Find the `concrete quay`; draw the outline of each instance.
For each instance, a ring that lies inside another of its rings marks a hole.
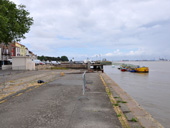
[[[104,73],[101,75],[106,83],[106,84],[110,89],[110,90],[117,102],[121,101],[125,101],[126,103],[127,104],[123,104],[120,102],[119,104],[122,111],[126,117],[129,122],[130,120],[129,124],[131,123],[132,119],[136,119],[141,126],[145,128],[164,128],[158,121],[153,118],[151,114],[150,114],[143,108],[128,94],[117,84],[106,74]]]
[[[142,121],[140,119],[128,106],[130,104],[135,105],[128,101],[130,100],[124,98],[121,92],[118,92],[115,87],[115,83],[104,73],[97,72],[91,73],[86,73],[86,80],[87,86],[86,91],[84,97],[82,94],[82,89],[83,81],[82,76],[83,70],[45,70],[47,71],[25,72],[21,72],[12,79],[13,82],[22,81],[18,86],[20,86],[20,90],[8,95],[7,97],[0,97],[0,121],[1,127],[6,128],[50,128],[122,128],[144,128],[142,127],[151,128],[154,126],[154,128],[161,128],[161,125],[157,125],[160,123],[152,123],[156,125],[148,125],[148,122]],[[31,86],[24,86],[23,81],[29,84],[29,80],[34,81],[34,84]],[[38,79],[46,80],[44,84],[37,84],[36,81]],[[14,85],[10,85],[10,88],[6,90],[6,93],[14,87],[18,87]],[[61,76],[60,72],[64,72],[64,76]],[[35,75],[37,79],[33,79]],[[24,88],[23,90],[22,84]],[[120,89],[122,92],[124,91]]]

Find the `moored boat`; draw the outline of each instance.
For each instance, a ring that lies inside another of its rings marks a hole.
[[[141,67],[138,65],[127,64],[123,64],[119,67],[121,68],[117,68],[119,69],[123,72],[127,71],[131,72],[144,73],[148,73],[149,72],[149,68],[144,66],[142,67]]]
[[[129,72],[136,72],[136,70],[134,69],[129,69]]]
[[[140,68],[135,68],[135,71],[139,73],[148,73],[149,72],[149,68],[147,67],[138,67]]]
[[[125,68],[121,68],[122,73],[123,72],[128,70]]]
[[[112,68],[115,68],[115,65],[112,65]]]

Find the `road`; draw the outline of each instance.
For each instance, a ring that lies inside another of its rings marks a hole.
[[[48,83],[36,88],[29,90],[21,95],[16,96],[10,99],[5,102],[0,104],[0,128],[120,128],[121,126],[116,114],[113,109],[112,104],[111,104],[100,79],[97,73],[88,73],[87,76],[88,89],[85,94],[86,97],[84,98],[81,97],[82,93],[82,85],[83,83],[82,78],[82,74],[65,74],[65,76],[57,78],[55,81]]]

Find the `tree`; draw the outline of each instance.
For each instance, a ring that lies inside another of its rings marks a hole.
[[[61,58],[59,57],[57,57],[57,61],[61,61]]]
[[[61,56],[61,61],[69,61],[67,57],[68,56]]]
[[[43,56],[39,56],[36,58],[42,61],[47,61],[47,58],[46,57],[42,55]]]
[[[17,7],[18,6],[14,3],[8,0],[0,0],[0,43],[5,43],[6,45],[10,42],[15,41],[20,41],[23,37],[23,39],[25,38],[24,34],[29,32],[30,28],[30,27],[33,23],[33,18],[28,15],[31,14],[27,11],[25,9],[26,6],[24,5],[20,5]]]
[[[45,56],[41,55],[43,56],[38,56],[37,60],[38,59],[42,61],[43,60],[48,61],[46,60],[53,61],[69,61],[67,57],[68,56],[61,56],[61,58],[59,57],[53,57]]]

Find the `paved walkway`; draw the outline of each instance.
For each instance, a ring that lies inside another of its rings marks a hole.
[[[48,83],[38,87],[39,88],[34,88],[9,99],[5,102],[0,104],[0,127],[5,128],[121,128],[121,125],[111,103],[100,78],[98,73],[87,73],[87,85],[88,89],[85,94],[86,98],[82,97],[82,85],[83,83],[82,78],[82,74],[76,74],[66,74],[62,77],[58,77],[55,81]]]

